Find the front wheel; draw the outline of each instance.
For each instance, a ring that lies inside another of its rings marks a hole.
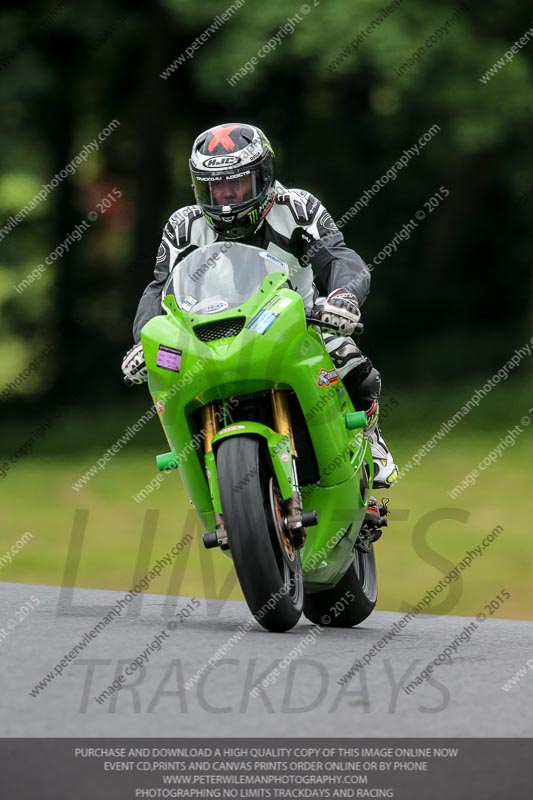
[[[282,501],[268,452],[261,441],[251,436],[236,436],[222,441],[218,447],[216,457],[220,496],[228,542],[241,588],[249,609],[260,624],[270,631],[282,632],[290,629],[299,621],[303,606],[303,579],[299,553],[292,546],[283,529],[281,507]]]
[[[347,572],[334,588],[323,591],[305,595],[304,604],[304,615],[315,624],[321,624],[327,627],[340,627],[345,628],[352,627],[361,623],[372,613],[377,601],[377,575],[373,543],[369,545],[368,551],[354,550],[354,561]]]

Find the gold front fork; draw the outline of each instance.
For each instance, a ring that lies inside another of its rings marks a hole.
[[[288,553],[292,554],[293,549],[300,549],[305,543],[307,532],[302,523],[303,507],[301,494],[298,488],[298,481],[295,461],[293,460],[293,471],[292,479],[293,489],[292,496],[283,505],[283,523],[280,528],[281,537]],[[286,391],[271,390],[272,406],[275,428],[278,433],[289,437],[293,459],[297,456],[292,428],[288,395]]]
[[[291,422],[288,396],[285,391],[271,390],[272,408],[274,420],[274,427],[279,434],[289,437],[290,441],[292,456],[297,457]]]
[[[204,447],[205,454],[212,451],[212,440],[218,429],[218,422],[216,418],[215,406],[214,403],[210,403],[203,407],[202,408],[202,427],[205,432]]]
[[[204,444],[204,450],[207,454],[212,451],[212,440],[219,428],[216,416],[215,405],[213,402],[202,407],[202,427],[205,433]],[[227,548],[228,544],[228,539],[224,524],[223,515],[214,511],[215,526],[218,545]]]

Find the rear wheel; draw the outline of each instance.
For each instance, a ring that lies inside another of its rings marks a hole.
[[[347,572],[334,588],[325,591],[304,595],[304,615],[315,624],[321,624],[327,627],[352,627],[361,623],[372,613],[377,601],[377,575],[373,544],[369,544],[368,552],[354,548],[354,561]]]
[[[282,521],[282,500],[268,453],[262,442],[256,438],[248,436],[236,436],[222,441],[218,447],[216,457],[221,502],[228,541],[238,578],[246,601],[253,615],[267,630],[282,632],[290,629],[299,621],[303,607],[303,578],[299,552],[294,549],[285,533]]]

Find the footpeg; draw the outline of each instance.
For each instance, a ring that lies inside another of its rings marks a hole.
[[[375,497],[371,496],[369,500],[363,523],[356,542],[355,547],[363,552],[369,553],[372,544],[380,539],[382,535],[382,528],[388,525],[387,515],[388,513],[388,498],[383,499],[380,505]]]
[[[372,526],[379,525],[380,517],[380,513],[378,503],[374,497],[370,497],[365,515],[364,522]]]
[[[388,511],[387,504],[379,505],[376,499],[371,495],[365,515],[364,523],[370,527],[379,528],[384,527],[388,525],[388,521],[386,518]]]

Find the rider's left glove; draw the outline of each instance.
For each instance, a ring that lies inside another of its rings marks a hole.
[[[326,298],[318,298],[314,310],[322,321],[337,329],[341,334],[348,335],[353,333],[360,320],[361,315],[358,300],[356,296],[345,288],[339,288],[330,293]]]
[[[135,345],[128,351],[123,360],[121,368],[124,375],[131,383],[141,384],[146,382],[148,378],[146,366],[142,346],[140,343]]]

